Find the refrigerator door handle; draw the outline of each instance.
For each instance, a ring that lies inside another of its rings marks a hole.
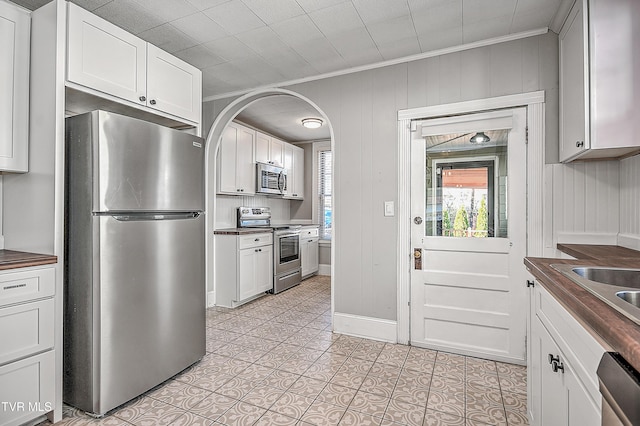
[[[161,220],[173,220],[188,219],[192,219],[196,218],[200,216],[200,212],[191,212],[187,213],[163,214],[148,213],[144,214],[112,214],[111,216],[115,219],[119,221],[138,221]]]

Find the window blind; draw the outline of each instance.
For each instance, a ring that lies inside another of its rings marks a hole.
[[[329,149],[318,153],[318,209],[318,216],[320,223],[320,239],[331,239],[332,223],[332,190],[331,186],[332,176],[332,153]]]

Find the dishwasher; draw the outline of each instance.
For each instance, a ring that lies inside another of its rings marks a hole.
[[[602,397],[602,426],[635,426],[640,425],[640,373],[631,366],[620,354],[613,352],[607,352],[602,357],[597,371]]]

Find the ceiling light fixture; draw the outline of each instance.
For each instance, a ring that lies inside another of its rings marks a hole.
[[[317,118],[304,118],[306,119],[302,119],[302,124],[305,128],[314,129],[318,128],[322,126],[323,122],[321,119]]]
[[[474,136],[470,138],[470,143],[475,144],[488,143],[491,139],[483,132],[477,132]]]

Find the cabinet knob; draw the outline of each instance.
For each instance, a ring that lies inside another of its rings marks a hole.
[[[142,102],[146,101],[146,97],[145,96],[141,96],[140,95],[139,100]]]
[[[244,192],[244,189],[240,189],[240,192]]]
[[[156,105],[156,100],[153,99],[148,102],[152,105]]]
[[[257,238],[253,240],[256,242],[261,241],[259,240],[261,239]]]
[[[584,141],[578,141],[577,140],[576,145],[577,148],[584,147]]]

